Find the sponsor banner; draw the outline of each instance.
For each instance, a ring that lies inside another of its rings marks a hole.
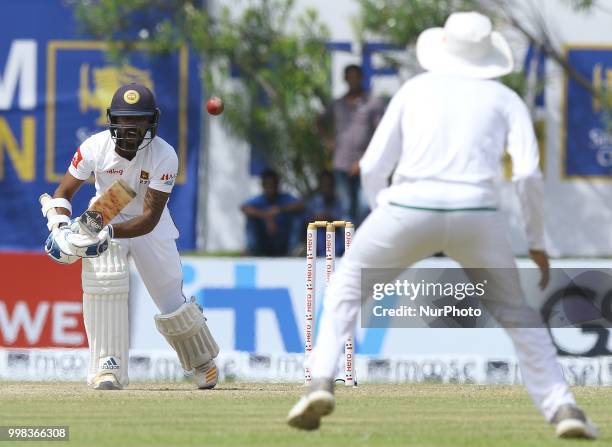
[[[3,2],[3,12],[0,16],[0,194],[3,200],[0,215],[0,249],[40,250],[48,233],[38,205],[38,198],[41,193],[54,191],[81,142],[94,133],[106,129],[106,111],[113,93],[120,85],[135,82],[146,85],[154,92],[161,115],[158,134],[176,149],[179,159],[179,172],[176,178],[166,175],[165,183],[171,185],[176,182],[169,205],[173,219],[182,235],[177,241],[180,249],[195,249],[195,230],[198,162],[201,97],[197,55],[185,47],[166,56],[150,57],[143,47],[136,47],[123,67],[110,64],[104,42],[90,40],[79,31],[73,10],[67,2],[40,0]],[[94,192],[92,183],[86,183],[75,196],[73,203],[74,213],[83,213]],[[150,181],[145,171],[139,180],[144,184]],[[31,20],[33,10],[45,21]]]
[[[566,81],[567,86],[565,108],[565,160],[564,172],[566,176],[600,176],[609,177],[612,173],[612,135],[610,131],[610,112],[605,109],[606,105],[592,95],[574,79],[568,77]],[[607,48],[603,47],[591,48],[582,46],[567,48],[567,62],[590,82],[594,91],[600,91],[605,98],[606,92],[612,80],[612,47]]]
[[[20,348],[85,347],[87,342],[82,316],[81,262],[69,265],[60,265],[53,262],[45,255],[33,253],[0,253],[0,270],[3,280],[0,284],[0,347]]]
[[[306,263],[304,259],[203,258],[182,257],[185,296],[194,296],[204,308],[210,327],[222,350],[272,354],[289,353],[303,353],[304,347],[306,308]],[[361,355],[386,357],[424,355],[470,355],[496,357],[511,357],[515,354],[512,345],[504,330],[497,328],[487,329],[487,337],[483,338],[481,329],[410,329],[385,327],[367,328],[357,326],[356,331],[356,352]],[[134,324],[131,341],[133,349],[167,349],[167,344],[154,328],[153,316],[158,312],[140,279],[134,274],[131,282],[132,286],[131,313]],[[609,329],[602,327],[582,327],[567,329],[553,329],[553,337],[561,355],[588,356],[612,355],[612,340]],[[533,304],[541,304],[557,296],[568,284],[555,282],[543,293],[538,288],[539,274],[530,261],[519,261],[519,276],[528,301]],[[315,333],[323,310],[324,292],[324,260],[318,259],[316,264]],[[612,265],[611,261],[552,261],[555,268],[587,268],[592,272],[607,273]],[[452,260],[435,258],[419,262],[416,267],[446,269],[458,266]],[[610,291],[603,287],[591,291],[600,297],[608,296]]]
[[[223,352],[238,351],[261,354],[303,354],[304,348],[306,305],[306,262],[302,259],[204,258],[184,257],[182,261],[184,273],[184,291],[187,296],[194,296],[204,307],[210,328]],[[44,254],[20,254],[2,253],[0,257],[0,271],[7,280],[0,282],[0,347],[17,348],[86,347],[86,338],[82,320],[80,263],[64,266],[53,263]],[[514,356],[512,344],[502,329],[487,329],[487,336],[483,338],[481,329],[410,329],[385,327],[365,328],[357,326],[356,331],[356,353],[362,356],[394,358],[424,355],[461,355],[505,358]],[[153,317],[158,311],[135,270],[132,268],[130,298],[131,348],[136,351],[169,351],[168,344],[155,328]],[[612,354],[612,340],[609,329],[599,326],[586,326],[581,328],[553,329],[552,334],[561,355],[598,357]],[[549,287],[544,295],[537,290],[537,276],[522,276],[525,269],[521,269],[521,280],[530,302],[557,296],[564,284]],[[315,307],[315,335],[323,308],[324,280],[324,260],[318,260]],[[604,272],[612,266],[610,261],[592,262],[564,261],[553,263],[558,268],[585,267]],[[430,259],[416,265],[425,268],[449,268],[457,265],[447,259]],[[595,296],[607,297],[611,295],[608,289],[592,289]]]
[[[359,356],[355,359],[358,383],[447,383],[470,384],[521,384],[521,378],[519,368],[514,358],[471,356],[446,356],[378,357]],[[80,381],[85,382],[88,362],[87,349],[48,349],[14,350],[0,349],[0,380],[50,381]],[[301,383],[303,379],[302,354],[284,354],[268,355],[239,352],[222,352],[217,360],[221,381],[274,382]],[[190,375],[183,371],[175,354],[170,351],[131,351],[128,371],[131,381],[153,381],[176,382],[190,379]],[[593,386],[612,385],[612,357],[593,358],[565,358],[561,360],[565,377],[571,385],[582,385]]]

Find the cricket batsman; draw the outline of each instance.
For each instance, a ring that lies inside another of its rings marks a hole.
[[[209,389],[217,385],[218,373],[214,360],[220,351],[209,330],[201,309],[194,301],[187,302],[182,291],[182,268],[175,240],[180,236],[166,205],[178,174],[178,159],[173,147],[157,135],[160,112],[151,91],[143,85],[129,84],[121,87],[115,92],[107,112],[108,129],[85,140],[77,150],[52,199],[43,204],[42,212],[48,219],[50,234],[46,243],[46,251],[53,260],[62,263],[71,263],[82,257],[83,314],[89,345],[90,358],[87,381],[97,390],[119,390],[128,384],[129,342],[128,311],[129,274],[128,255],[132,258],[147,289],[161,313],[155,316],[156,327],[176,352],[184,370],[193,371],[198,388]],[[136,193],[134,199],[124,207],[118,215],[94,237],[79,232],[79,225],[70,219],[72,196],[93,173],[97,199],[117,180],[121,179]]]
[[[483,303],[494,318],[505,328],[513,343],[521,370],[523,381],[533,401],[546,420],[555,426],[557,437],[597,438],[597,430],[577,405],[562,373],[551,338],[538,313],[526,304],[521,287],[494,185],[504,149],[512,156],[513,178],[524,216],[530,256],[542,272],[541,288],[548,283],[549,265],[544,246],[542,201],[543,191],[537,143],[527,107],[517,94],[493,79],[512,72],[513,62],[510,47],[502,35],[492,30],[491,20],[477,12],[453,13],[442,28],[427,29],[418,38],[416,49],[419,62],[426,71],[406,82],[392,99],[360,163],[363,186],[373,211],[359,229],[337,272],[332,276],[324,302],[325,307],[311,365],[312,381],[308,392],[290,411],[287,422],[293,427],[310,430],[319,428],[321,417],[333,412],[335,404],[332,381],[344,343],[352,333],[360,306],[361,268],[404,268],[437,252],[443,252],[466,268],[487,268],[487,275],[494,278],[497,286],[483,298]]]

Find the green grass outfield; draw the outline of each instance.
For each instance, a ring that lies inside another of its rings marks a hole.
[[[519,386],[438,385],[364,385],[354,390],[337,386],[337,410],[324,420],[319,432],[302,432],[289,428],[285,423],[286,413],[304,389],[298,385],[245,384],[224,384],[212,391],[196,391],[188,384],[172,384],[134,383],[127,390],[116,392],[93,391],[81,383],[32,383],[0,382],[0,425],[68,425],[70,429],[70,442],[18,442],[5,445],[26,446],[60,445],[79,446],[165,446],[318,446],[484,446],[597,446],[612,445],[612,388],[575,388],[579,402],[600,427],[604,435],[598,442],[555,440],[552,429],[537,413],[525,391]]]

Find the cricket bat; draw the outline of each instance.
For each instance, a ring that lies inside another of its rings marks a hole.
[[[122,180],[116,180],[113,184],[102,193],[77,220],[82,232],[93,236],[97,235],[102,229],[106,225],[121,212],[121,210],[135,198],[136,193],[127,183]],[[51,200],[51,196],[45,193],[40,196],[39,201],[42,206],[46,201]]]

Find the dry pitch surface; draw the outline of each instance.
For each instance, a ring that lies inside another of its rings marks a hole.
[[[212,391],[195,391],[190,384],[132,384],[128,390],[117,392],[96,392],[79,383],[28,383],[0,382],[0,425],[68,425],[70,429],[70,442],[19,442],[11,445],[25,445],[113,446],[329,446],[496,446],[612,446],[612,388],[575,388],[579,401],[601,428],[604,436],[597,442],[563,441],[554,438],[552,428],[544,423],[522,388],[514,386],[442,385],[364,385],[354,390],[337,386],[338,403],[336,411],[324,420],[319,432],[301,432],[290,428],[284,423],[287,411],[304,389],[297,385],[244,384],[224,384]]]

